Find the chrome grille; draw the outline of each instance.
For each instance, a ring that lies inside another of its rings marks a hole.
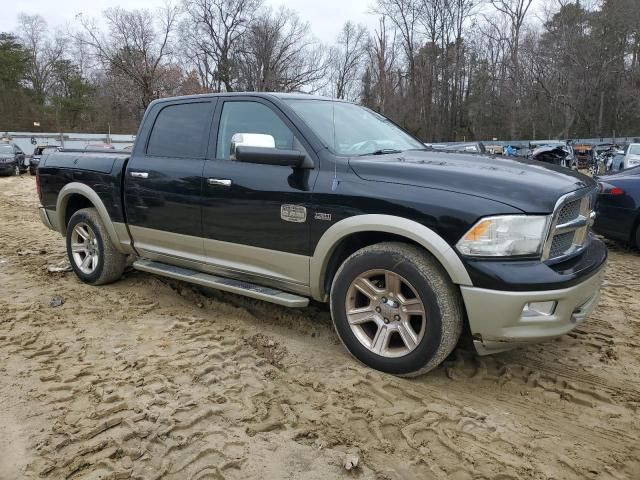
[[[553,237],[549,254],[549,258],[554,258],[558,257],[562,255],[572,247],[575,234],[575,232],[568,232],[566,233],[558,234]]]
[[[588,235],[592,217],[592,212],[594,204],[595,190],[585,190],[564,195],[557,203],[552,218],[548,237],[543,249],[543,260],[550,260],[559,261],[583,249],[588,239]]]
[[[578,199],[570,202],[564,205],[560,210],[558,214],[558,226],[566,223],[577,218],[580,213],[580,209],[582,200]]]

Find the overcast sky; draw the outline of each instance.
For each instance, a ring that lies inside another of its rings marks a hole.
[[[0,32],[15,31],[17,24],[17,17],[19,13],[24,12],[28,14],[40,14],[48,21],[50,26],[63,26],[67,23],[74,21],[74,17],[79,13],[90,16],[97,16],[105,9],[119,5],[127,9],[140,8],[156,8],[163,5],[163,0],[15,0],[2,0],[3,5],[0,17]],[[323,42],[332,42],[345,21],[349,19],[358,23],[362,23],[369,27],[375,26],[375,17],[367,14],[371,0],[266,0],[265,4],[276,6],[284,5],[297,11],[302,19],[310,23],[314,35]]]

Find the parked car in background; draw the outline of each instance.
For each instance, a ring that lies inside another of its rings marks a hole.
[[[640,248],[640,166],[621,172],[597,177],[598,185],[598,192],[596,206],[596,216],[594,224],[594,230],[606,237],[626,242]]]
[[[60,149],[60,145],[37,145],[34,150],[32,157],[28,160],[29,170],[30,175],[36,175],[36,170],[40,162],[43,155]]]
[[[577,169],[577,163],[573,148],[565,142],[561,141],[551,141],[542,141],[530,142],[529,146],[531,159],[565,167],[573,169]]]
[[[625,154],[624,150],[618,150],[611,158],[606,169],[611,172],[618,172],[624,170],[624,164]]]
[[[490,145],[485,146],[486,151],[491,154],[494,155],[502,155],[503,153],[503,145],[492,144]]]
[[[595,150],[593,144],[583,143],[573,145],[573,148],[577,162],[578,169],[586,169],[590,167],[595,160]]]
[[[632,168],[640,165],[640,143],[631,143],[626,150],[624,160],[624,169]]]
[[[26,155],[18,146],[12,143],[0,143],[0,175],[19,175],[28,169],[25,164]]]

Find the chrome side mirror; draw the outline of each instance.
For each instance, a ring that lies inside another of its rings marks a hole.
[[[231,137],[230,152],[230,160],[236,160],[236,149],[240,146],[247,147],[276,148],[275,140],[273,136],[267,134],[245,133],[236,133]]]

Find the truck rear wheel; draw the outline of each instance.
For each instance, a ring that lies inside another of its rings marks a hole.
[[[439,365],[451,352],[457,343],[462,330],[463,310],[460,293],[443,268],[431,255],[417,246],[393,242],[366,247],[354,253],[341,265],[334,278],[330,294],[331,312],[335,328],[341,340],[353,356],[370,367],[388,373],[405,376],[414,376],[425,373]]]
[[[126,265],[126,256],[118,251],[112,243],[104,224],[94,208],[87,208],[79,210],[73,214],[67,226],[66,241],[67,251],[70,263],[75,273],[83,282],[93,285],[100,285],[114,282],[121,277]]]

